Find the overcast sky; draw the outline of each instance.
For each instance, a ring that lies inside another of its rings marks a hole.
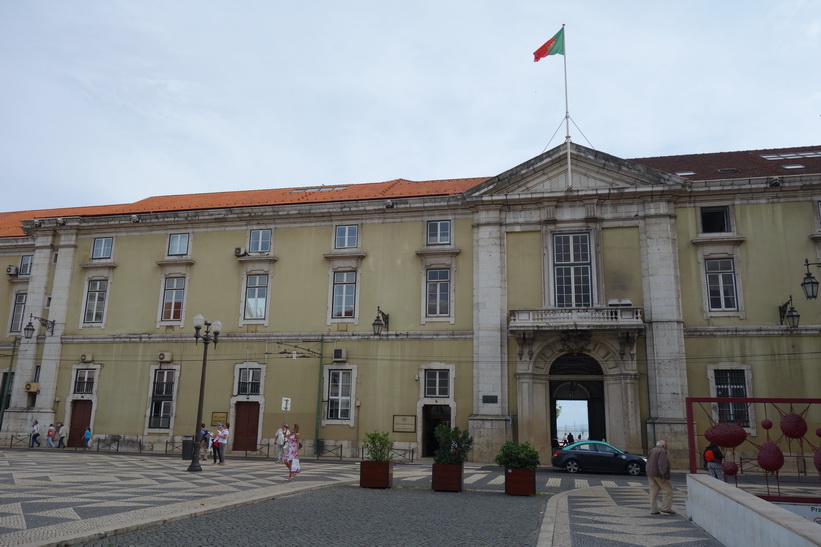
[[[384,181],[494,176],[563,142],[565,105],[562,55],[533,62],[533,52],[566,24],[567,77],[573,141],[623,158],[821,144],[821,0],[669,2],[444,0],[279,2],[275,1],[158,0],[10,1],[0,2],[0,148],[1,211],[132,202],[153,195]]]

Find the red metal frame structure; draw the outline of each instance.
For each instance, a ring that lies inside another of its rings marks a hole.
[[[697,404],[705,412],[711,424],[715,423],[712,413],[712,406],[705,409],[703,405],[717,403],[727,404],[731,403],[752,404],[759,404],[764,406],[764,420],[768,419],[768,406],[772,406],[780,414],[784,414],[783,409],[776,405],[789,405],[790,413],[794,413],[794,405],[806,405],[805,413],[813,405],[821,405],[821,399],[815,398],[741,398],[719,397],[686,397],[686,404],[690,473],[696,474],[698,470],[698,456],[697,438],[695,430],[695,408]],[[802,497],[775,495],[767,495],[758,496],[768,501],[807,503],[821,503],[821,497]],[[801,447],[805,443],[814,451],[821,450],[821,438],[813,442],[808,439],[818,431],[808,427],[808,430],[802,438],[797,441]],[[754,447],[758,445],[747,438],[741,446],[748,443]],[[767,489],[769,493],[769,473],[765,471],[765,476],[767,480]],[[773,473],[777,483],[786,481],[780,481],[777,473]],[[821,471],[818,471],[819,476],[821,480]],[[808,457],[812,461],[812,453]],[[703,432],[697,436],[704,436]],[[780,436],[778,441],[784,438]],[[800,472],[798,478],[800,483]]]

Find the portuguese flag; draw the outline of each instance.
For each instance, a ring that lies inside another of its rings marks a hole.
[[[564,27],[561,28],[552,38],[534,52],[534,62],[537,62],[541,59],[547,56],[557,54],[564,55]]]

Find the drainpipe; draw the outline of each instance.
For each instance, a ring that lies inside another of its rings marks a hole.
[[[315,435],[314,437],[315,441],[314,445],[315,451],[315,455],[319,457],[319,437],[320,433],[321,411],[323,380],[324,333],[320,340],[319,362],[317,396],[317,406],[315,424]]]

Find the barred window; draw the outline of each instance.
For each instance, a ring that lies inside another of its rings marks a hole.
[[[718,369],[714,371],[716,391],[716,397],[741,398],[747,397],[746,380],[745,371],[736,369],[724,370]],[[744,427],[749,427],[750,425],[748,404],[744,403],[718,403],[718,421],[738,424]]]

